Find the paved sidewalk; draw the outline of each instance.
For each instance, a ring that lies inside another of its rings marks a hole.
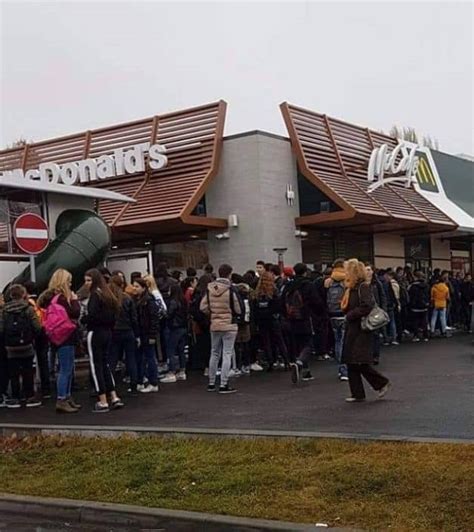
[[[336,377],[336,365],[331,361],[313,363],[314,381],[295,386],[290,383],[289,373],[279,371],[266,374],[255,374],[237,379],[235,383],[238,393],[225,396],[206,392],[206,378],[195,373],[185,382],[163,385],[159,393],[127,399],[126,409],[100,415],[93,414],[90,410],[93,401],[86,392],[78,395],[85,408],[80,413],[72,415],[59,415],[54,412],[54,405],[52,401],[37,409],[0,410],[0,424],[18,423],[54,425],[112,426],[119,427],[232,429],[319,432],[353,434],[432,438],[474,439],[474,351],[471,336],[460,334],[450,339],[436,339],[428,343],[410,344],[384,349],[380,368],[393,382],[393,389],[384,400],[376,402],[374,394],[368,391],[368,402],[360,404],[345,404],[344,399],[348,394],[348,383],[340,383]]]

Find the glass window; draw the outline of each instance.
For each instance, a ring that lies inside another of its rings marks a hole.
[[[195,241],[157,244],[154,248],[154,255],[153,260],[155,268],[159,262],[166,262],[170,270],[176,269],[184,271],[187,267],[192,267],[198,270],[202,269],[209,261],[207,246],[207,241],[203,240],[193,240]]]

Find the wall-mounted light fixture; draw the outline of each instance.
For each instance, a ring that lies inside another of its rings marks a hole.
[[[238,217],[236,214],[230,214],[228,217],[228,226],[232,228],[236,228],[239,226],[239,222]]]
[[[223,232],[225,233],[220,233],[215,235],[215,238],[219,240],[225,240],[230,238],[230,236],[228,232]]]
[[[295,237],[300,238],[304,238],[308,236],[308,232],[306,231],[304,231],[297,229],[295,231]]]

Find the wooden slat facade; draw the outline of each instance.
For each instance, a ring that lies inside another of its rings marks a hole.
[[[53,162],[58,164],[109,155],[117,148],[128,148],[134,145],[147,142],[165,145],[167,149],[168,165],[160,170],[147,170],[143,173],[109,178],[101,182],[93,182],[92,186],[122,193],[135,199],[137,203],[125,204],[101,200],[97,210],[117,234],[121,231],[133,232],[134,227],[139,225],[141,232],[147,224],[149,233],[160,232],[160,224],[166,220],[166,227],[170,226],[169,221],[175,221],[180,232],[188,224],[192,226],[226,227],[227,220],[192,216],[194,209],[203,196],[210,181],[217,172],[221,153],[226,109],[226,104],[223,100],[210,104],[144,119],[35,143],[23,147],[0,151],[0,171],[18,169],[36,169],[42,162]]]
[[[308,225],[317,224],[353,227],[358,225],[372,231],[380,231],[389,230],[402,232],[404,228],[409,229],[418,228],[424,232],[434,232],[446,229],[453,229],[457,226],[452,220],[412,188],[407,188],[400,184],[391,184],[380,187],[371,193],[368,192],[367,169],[372,150],[385,143],[392,147],[397,146],[398,140],[380,133],[289,104],[285,102],[280,106],[300,169],[304,176],[332,200],[340,209],[329,216],[325,213],[300,217],[296,223],[300,225]]]

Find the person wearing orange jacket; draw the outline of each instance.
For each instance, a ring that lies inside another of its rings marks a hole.
[[[438,319],[439,318],[441,330],[441,334],[444,338],[448,335],[446,334],[447,326],[447,309],[449,298],[449,289],[445,282],[441,278],[436,280],[435,284],[431,287],[431,301],[433,306],[433,310],[431,318],[431,334],[433,335],[435,331]]]

